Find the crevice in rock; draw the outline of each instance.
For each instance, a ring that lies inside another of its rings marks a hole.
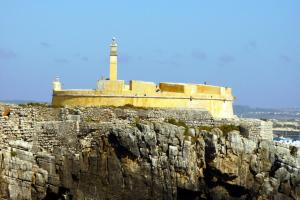
[[[127,157],[132,160],[135,160],[136,158],[137,157],[126,148],[121,145],[120,144],[116,136],[112,134],[109,134],[108,139],[110,144],[114,147],[117,157],[120,159]]]
[[[279,156],[275,155],[275,160],[270,170],[269,174],[272,178],[273,177],[275,176],[275,172],[281,167],[281,164],[279,160],[278,161],[278,157]]]
[[[205,180],[206,184],[207,183],[209,187],[213,187],[219,185],[219,183],[223,183],[227,181],[230,181],[236,178],[238,176],[231,176],[228,174],[224,174],[217,169],[212,167],[209,167],[204,170]]]
[[[247,194],[247,195],[249,194],[249,190],[243,187],[238,185],[234,185],[226,183],[224,183],[223,182],[224,186],[230,195],[230,196],[235,197],[240,197]]]
[[[71,174],[73,182],[74,181],[75,182],[79,182],[80,179],[79,179],[78,175],[74,174]]]
[[[202,192],[198,191],[194,191],[178,187],[177,188],[177,200],[198,200],[207,199],[202,197],[206,197],[205,196]]]
[[[59,187],[58,193],[53,192],[48,186],[46,193],[46,195],[44,199],[45,200],[71,200],[73,199],[73,195],[69,194],[70,192],[71,191],[67,188],[63,187]]]
[[[241,186],[237,185],[230,184],[227,182],[233,180],[238,177],[236,176],[231,176],[228,174],[224,174],[217,169],[216,169],[212,167],[208,167],[208,168],[204,170],[205,181],[207,185],[208,188],[212,188],[217,186],[221,186],[225,188],[231,197],[240,197],[244,195],[249,194],[249,190]]]

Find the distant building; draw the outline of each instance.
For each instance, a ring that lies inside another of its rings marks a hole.
[[[151,108],[180,108],[203,109],[207,110],[216,118],[233,118],[233,98],[231,88],[214,86],[203,84],[170,83],[166,82],[162,82],[157,85],[152,82],[147,82],[135,80],[131,80],[128,85],[122,80],[117,80],[117,44],[114,37],[110,46],[110,73],[108,81],[103,79],[97,81],[96,89],[82,90],[76,89],[68,90],[62,89],[61,82],[57,77],[53,84],[53,91],[52,106],[118,106],[131,105],[136,107]]]

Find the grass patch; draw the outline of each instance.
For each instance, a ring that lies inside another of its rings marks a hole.
[[[180,120],[177,120],[173,118],[171,118],[164,121],[166,122],[177,126],[181,126],[185,128],[184,135],[186,139],[189,135],[188,130],[189,128],[186,123]]]
[[[230,132],[234,130],[239,131],[240,131],[240,126],[236,126],[231,124],[223,124],[225,125],[217,126],[200,126],[198,127],[199,131],[200,131],[204,130],[209,132],[212,131],[213,128],[219,128],[223,133],[223,134],[227,135]]]
[[[52,105],[51,103],[50,107],[53,108],[65,108],[65,106],[59,105]]]
[[[238,126],[233,125],[229,124],[230,125],[223,125],[216,128],[219,128],[223,133],[224,134],[226,135],[230,132],[236,130],[236,131],[240,131],[240,127]]]
[[[177,120],[173,118],[169,118],[171,119],[167,119],[166,122],[177,126],[181,126],[187,128],[188,128],[188,127],[185,122],[181,121],[182,120]]]
[[[188,137],[192,138],[190,139],[192,140],[190,140],[192,144],[195,144],[200,137],[198,136],[194,136],[190,135],[188,131],[185,131],[185,138],[184,136],[185,140],[188,140]]]
[[[92,117],[88,116],[83,120],[86,122],[95,122],[95,121]]]
[[[129,124],[134,127],[138,127],[140,125],[141,121],[141,120],[137,115],[132,122]]]
[[[141,120],[138,116],[136,118],[135,116],[134,122],[136,126],[139,124],[140,124]]]
[[[214,127],[210,126],[200,126],[198,127],[199,131],[204,131],[202,130],[210,132]]]
[[[12,157],[16,157],[17,155],[18,154],[14,151],[11,151],[11,155]]]
[[[240,126],[238,126],[230,124],[223,124],[225,125],[217,126],[211,126],[205,125],[199,126],[196,128],[200,131],[205,131],[210,132],[215,128],[219,128],[226,137],[228,133],[235,130],[236,131],[241,131],[241,130]],[[175,118],[171,118],[164,121],[166,122],[177,126],[181,126],[185,128],[184,135],[186,140],[189,137],[191,137],[191,142],[195,144],[199,137],[200,136],[194,136],[190,134],[189,133],[189,129],[188,125],[184,122],[179,120],[173,119]]]
[[[131,104],[126,104],[123,106],[121,107],[128,108],[135,108],[135,106]]]
[[[47,103],[33,102],[28,102],[30,103],[23,104],[19,104],[19,106],[24,107],[49,107],[49,104]]]
[[[143,107],[135,106],[131,104],[126,104],[122,106],[118,106],[118,108],[129,109],[140,109],[147,110],[147,108]]]
[[[200,136],[192,136],[191,139],[191,143],[194,144],[196,143],[199,137]]]

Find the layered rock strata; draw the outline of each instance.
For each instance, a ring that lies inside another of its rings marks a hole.
[[[232,120],[214,120],[207,112],[199,110],[176,110],[121,108],[82,108],[70,109],[66,108],[24,107],[10,105],[10,111],[0,118],[0,199],[300,199],[300,152],[298,148],[291,146],[277,143],[272,141],[272,123],[257,120],[236,119]],[[2,105],[1,112],[5,110]]]

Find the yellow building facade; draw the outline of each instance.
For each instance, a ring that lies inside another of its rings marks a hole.
[[[234,116],[233,111],[233,101],[234,99],[231,88],[225,87],[214,86],[203,84],[170,83],[162,82],[157,85],[152,82],[148,82],[132,80],[126,85],[124,80],[117,80],[117,45],[114,37],[110,49],[110,71],[109,80],[98,80],[96,89],[84,90],[68,90],[62,89],[59,79],[56,79],[53,83],[53,91],[52,106],[120,106],[131,105],[135,107],[150,108],[178,108],[201,109],[207,110],[216,118],[231,118]]]

